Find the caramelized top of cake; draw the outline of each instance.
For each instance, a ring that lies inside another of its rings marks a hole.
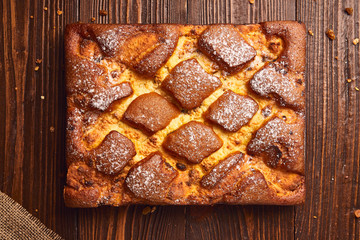
[[[283,21],[248,25],[217,24],[208,26],[167,24],[151,25],[118,25],[72,24],[67,27],[65,38],[66,60],[66,82],[68,115],[66,153],[68,170],[67,183],[64,193],[66,204],[71,207],[93,207],[101,205],[111,205],[116,206],[133,203],[166,204],[214,204],[219,203],[242,204],[295,204],[303,202],[305,194],[304,176],[305,50],[305,29],[303,23]]]
[[[211,95],[214,91],[222,85],[222,82],[216,77],[212,75],[207,73],[201,66],[196,59],[190,59],[181,62],[174,67],[171,71],[169,76],[162,82],[162,88],[168,91],[178,102],[182,108],[189,110],[200,106],[204,99]]]

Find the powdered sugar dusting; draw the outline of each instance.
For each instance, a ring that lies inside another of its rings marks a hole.
[[[126,97],[132,94],[133,91],[131,87],[130,83],[124,82],[119,85],[108,88],[104,88],[97,90],[95,94],[92,97],[90,101],[90,105],[93,107],[103,111],[107,109],[113,101]]]
[[[171,72],[170,76],[163,81],[162,87],[169,91],[176,99],[180,103],[183,108],[188,109],[192,109],[201,105],[202,101],[222,85],[221,81],[216,77],[204,71],[201,66],[196,59],[190,59],[182,62],[175,66]]]
[[[127,25],[122,26],[113,27],[96,35],[96,40],[99,44],[102,50],[106,53],[108,57],[115,58],[137,72],[149,76],[154,76],[157,71],[162,67],[174,51],[178,40],[179,34],[177,26],[170,26],[165,27],[160,25],[133,26]],[[151,34],[155,39],[154,44],[147,44],[150,46],[145,46]]]
[[[71,76],[71,80],[68,83],[68,89],[72,92],[76,92],[91,93],[92,89],[96,88],[97,79],[105,74],[106,70],[100,65],[87,59],[84,59],[79,57],[75,59],[69,59],[69,65],[68,75]]]
[[[83,147],[80,145],[81,140],[82,126],[81,128],[82,122],[82,113],[79,109],[75,108],[73,108],[71,112],[68,113],[67,120],[67,129],[66,127],[67,133],[67,147],[66,149],[67,159],[79,159],[83,158],[86,154]]]
[[[142,160],[138,165],[131,169],[125,181],[129,189],[134,193],[136,197],[142,198],[150,200],[163,200],[165,196],[166,192],[171,181],[177,176],[177,172],[169,165],[166,165],[164,160],[160,154],[161,153],[155,153]]]
[[[84,95],[85,105],[84,107],[89,106],[103,111],[107,109],[112,102],[128,96],[132,94],[132,89],[130,83],[125,82],[114,86],[112,82],[111,83],[112,78],[105,67],[86,59],[79,58],[74,64],[70,64],[70,68],[69,73],[72,77],[71,81],[69,81],[68,88],[71,92]]]
[[[275,118],[271,120],[264,126],[257,131],[255,136],[249,144],[247,148],[251,150],[251,152],[258,152],[267,149],[271,144],[275,143],[280,142],[286,132],[288,135],[292,128],[291,125],[286,124],[284,121],[279,118]],[[287,144],[292,145],[294,144],[295,138],[289,138]],[[292,135],[296,137],[297,131],[292,131]]]
[[[302,171],[303,164],[299,165],[296,165],[297,162],[302,160],[302,154],[303,150],[302,141],[303,137],[301,135],[299,126],[292,124],[288,124],[279,118],[273,118],[264,126],[257,131],[254,138],[250,142],[247,147],[248,153],[252,155],[259,155],[264,152],[267,154],[267,157],[263,159],[267,164],[268,166],[277,167],[280,165],[285,165],[287,169],[297,171]],[[277,162],[280,160],[280,163]]]
[[[129,160],[130,161],[136,154],[134,144],[127,138],[121,134],[115,131],[113,131],[108,134],[100,145],[100,146],[93,150],[92,154],[95,160],[95,164],[97,169],[101,172],[108,174],[115,174],[122,170]]]
[[[96,36],[96,39],[99,43],[100,47],[105,53],[109,54],[113,53],[112,54],[116,53],[121,46],[121,43],[119,37],[122,35],[115,29],[110,29]]]
[[[252,47],[244,40],[233,26],[222,25],[220,26],[210,26],[207,31],[203,33],[199,40],[199,46],[202,51],[209,56],[219,63],[220,65],[224,65],[228,68],[237,68],[243,65],[254,58],[256,55],[256,50]]]
[[[177,26],[169,26],[165,27],[160,25],[149,29],[148,31],[156,33],[158,38],[157,47],[137,61],[137,63],[131,67],[140,73],[145,74],[149,76],[154,76],[159,69],[163,66],[175,50],[178,40],[179,36],[179,32]]]
[[[236,194],[235,195],[240,199],[246,202],[257,203],[261,202],[264,199],[266,203],[266,201],[272,193],[262,173],[258,170],[252,169],[250,174],[245,177],[245,179],[240,182],[239,187]]]
[[[262,96],[271,96],[271,94],[275,94],[281,98],[280,100],[283,101],[289,105],[299,105],[298,101],[303,101],[302,98],[301,91],[298,90],[294,82],[288,76],[286,70],[282,68],[279,70],[276,69],[275,64],[270,64],[255,74],[253,78],[250,82],[251,88],[258,94]]]
[[[229,171],[231,171],[242,159],[243,161],[243,154],[241,153],[236,153],[229,156],[216,165],[209,173],[202,178],[201,183],[202,186],[208,188],[212,188],[227,175]]]
[[[189,162],[199,163],[206,157],[210,155],[221,147],[223,143],[219,137],[215,133],[211,128],[199,122],[192,121],[182,126],[174,132],[168,135],[164,141],[163,145],[165,149],[166,149],[180,157],[186,158]]]
[[[215,102],[209,107],[206,117],[210,120],[218,124],[228,131],[237,131],[244,125],[249,122],[254,115],[258,109],[258,105],[255,100],[249,97],[237,94],[230,90],[228,90]]]

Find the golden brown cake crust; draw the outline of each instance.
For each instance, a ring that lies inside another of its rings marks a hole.
[[[137,25],[69,24],[65,32],[67,111],[66,159],[68,170],[64,196],[67,207],[96,207],[101,205],[152,204],[194,205],[227,204],[257,204],[290,205],[303,203],[305,196],[304,148],[305,126],[305,24],[293,21],[279,21],[248,25],[217,24],[213,25],[179,25],[175,24]]]

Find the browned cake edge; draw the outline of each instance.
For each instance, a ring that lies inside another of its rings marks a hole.
[[[68,172],[67,185],[64,190],[64,194],[65,202],[68,207],[96,207],[100,205],[113,205],[136,204],[140,203],[145,204],[153,204],[208,205],[221,203],[230,204],[255,204],[288,205],[300,204],[304,202],[305,198],[305,182],[303,177],[294,193],[290,196],[278,196],[268,191],[262,180],[260,175],[256,171],[250,174],[255,177],[244,178],[239,190],[244,186],[245,192],[247,191],[249,195],[257,195],[258,191],[253,191],[246,186],[254,185],[263,190],[263,195],[254,197],[244,198],[237,200],[240,193],[234,192],[214,201],[200,197],[193,201],[181,202],[180,203],[168,199],[163,201],[159,200],[151,201],[128,194],[129,190],[125,187],[121,188],[124,192],[123,196],[124,200],[119,204],[103,201],[100,191],[89,182],[81,182],[83,179],[75,173]],[[304,76],[305,66],[305,24],[293,21],[261,22],[260,24],[267,35],[276,35],[282,38],[285,43],[285,48],[281,57],[281,66],[300,75]],[[83,113],[76,107],[76,103],[72,99],[68,97],[67,121],[68,121],[66,139],[66,160],[68,168],[73,163],[79,162],[78,171],[89,178],[98,178],[106,180],[104,184],[109,184],[109,192],[111,187],[113,179],[111,177],[98,172],[94,169],[86,166],[83,162],[83,156],[87,152],[81,144],[82,133],[81,132],[82,124],[80,120]],[[66,27],[65,36],[66,85],[68,96],[73,92],[77,90],[71,87],[74,85],[72,77],[68,74],[70,65],[76,61],[76,55],[79,49],[77,49],[80,30],[84,34],[91,34],[86,32],[88,24],[71,24]],[[300,103],[296,102],[295,104],[283,105],[293,107],[299,112],[298,127],[304,134],[305,139],[305,102]],[[304,162],[304,153],[303,156],[299,156],[300,160]],[[304,165],[300,171],[304,176]],[[69,153],[74,151],[78,153],[69,155]],[[305,141],[304,139],[303,145],[305,153]],[[251,159],[250,155],[245,157]],[[175,26],[184,26],[182,25],[172,25]]]

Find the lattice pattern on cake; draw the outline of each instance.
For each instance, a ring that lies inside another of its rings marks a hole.
[[[129,203],[196,204],[232,203],[255,204],[291,204],[303,202],[304,193],[304,78],[303,69],[299,66],[304,39],[292,36],[304,34],[302,25],[296,22],[275,22],[258,25],[223,25],[205,26],[183,25],[102,25],[74,24],[67,28],[66,55],[68,106],[67,151],[68,175],[64,198],[69,206],[82,207],[104,204],[117,206]],[[290,50],[294,48],[300,56],[294,56]]]

